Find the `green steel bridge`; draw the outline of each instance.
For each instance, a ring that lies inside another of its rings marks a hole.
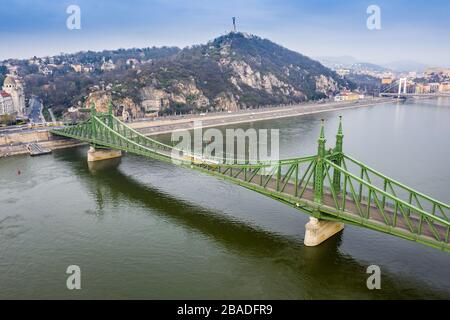
[[[298,209],[317,219],[354,225],[382,232],[450,252],[449,236],[450,232],[450,206],[413,189],[371,168],[343,152],[343,134],[341,121],[337,134],[335,147],[327,150],[323,122],[318,143],[318,151],[316,155],[305,157],[271,161],[261,161],[256,163],[230,164],[183,151],[150,138],[131,128],[114,116],[111,104],[107,113],[97,113],[94,106],[90,108],[91,115],[88,120],[79,124],[58,129],[52,130],[53,134],[86,142],[98,148],[110,148],[163,161],[174,162],[173,154],[177,154],[176,165],[200,171],[226,180],[269,197]]]

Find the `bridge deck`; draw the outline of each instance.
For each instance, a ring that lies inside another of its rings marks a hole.
[[[334,199],[330,192],[324,191],[323,205],[328,207],[327,214],[340,219],[347,220],[361,224],[368,220],[374,223],[379,224],[380,228],[386,228],[387,225],[381,211],[374,205],[370,205],[369,211],[367,202],[363,201],[358,203],[353,199],[347,195],[345,201],[345,208],[344,212],[340,212],[336,207]],[[407,221],[399,211],[395,214],[395,209],[390,205],[386,204],[384,211],[390,225],[393,225],[394,215],[396,220],[395,226],[390,229],[397,229],[400,233],[409,234],[413,234],[408,225]],[[410,212],[409,219],[411,226],[415,230],[421,228],[422,233],[419,237],[426,241],[435,242],[434,234],[428,222],[420,221],[420,215]],[[294,182],[287,182],[282,194],[302,200],[306,200],[310,202],[314,202],[314,192],[312,187],[307,186],[301,198],[295,196],[296,188]],[[273,193],[277,193],[277,179],[272,177],[267,183],[265,188]],[[266,182],[267,176],[257,174],[248,182],[256,187],[260,186],[261,177]],[[437,224],[433,224],[433,226],[439,234],[442,239],[445,239],[447,228]],[[244,173],[240,173],[234,177],[245,182],[245,177]],[[339,193],[337,199],[341,204],[344,196]],[[297,190],[301,190],[304,185],[298,187]],[[364,217],[361,216],[361,210],[364,215]],[[446,244],[450,244],[449,239]]]

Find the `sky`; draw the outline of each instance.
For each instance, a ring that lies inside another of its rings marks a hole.
[[[415,61],[432,66],[450,66],[450,0],[333,0],[164,0],[0,0],[0,59],[43,56],[81,51],[168,45],[183,47],[207,42],[232,30],[232,17],[236,16],[238,30],[267,38],[290,49],[312,57],[331,56],[352,56],[362,61],[382,64],[402,60]],[[366,22],[370,15],[366,9],[371,5],[378,5],[381,15],[381,30],[369,30]],[[66,22],[70,15],[66,11],[70,5],[77,5],[80,9],[81,29],[68,30]]]

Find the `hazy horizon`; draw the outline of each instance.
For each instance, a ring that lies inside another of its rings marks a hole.
[[[3,6],[9,10],[0,22],[0,35],[2,39],[0,60],[12,58],[24,59],[36,56],[47,56],[91,50],[95,51],[134,48],[170,46],[183,47],[205,43],[232,30],[231,17],[236,16],[238,31],[246,32],[268,39],[289,49],[314,58],[325,56],[351,56],[358,60],[382,65],[397,61],[412,61],[432,66],[450,66],[450,37],[448,33],[450,22],[446,17],[450,7],[450,3],[432,0],[425,5],[412,3],[404,0],[393,1],[383,0],[376,3],[381,8],[381,30],[369,30],[365,24],[369,15],[365,10],[374,2],[350,0],[344,3],[327,0],[319,0],[314,2],[286,0],[211,1],[197,0],[189,1],[171,0],[135,1],[133,5],[119,1],[103,0],[90,1],[14,0]],[[81,8],[81,30],[69,30],[66,26],[66,21],[69,16],[66,12],[67,6],[75,4]]]

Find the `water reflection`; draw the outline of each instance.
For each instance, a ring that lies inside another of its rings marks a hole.
[[[91,162],[87,162],[88,166],[89,169],[91,173],[95,174],[102,171],[115,169],[119,166],[121,162],[121,158],[112,158],[114,159],[110,159],[101,161]]]

